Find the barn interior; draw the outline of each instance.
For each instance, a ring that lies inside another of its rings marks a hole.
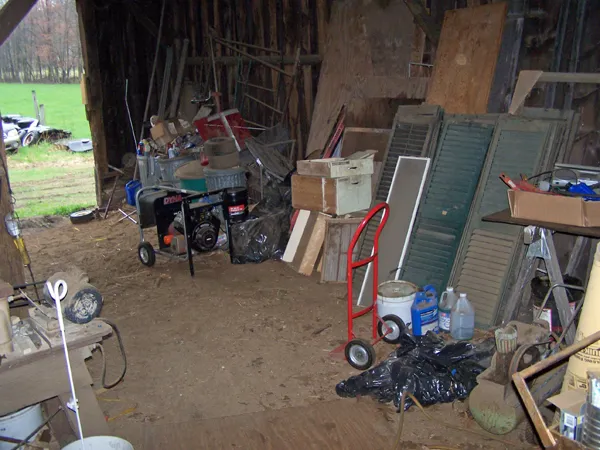
[[[592,428],[600,410],[593,397],[600,327],[594,322],[600,278],[595,257],[600,231],[600,212],[593,209],[599,177],[600,4],[585,0],[170,0],[76,0],[85,72],[80,85],[92,136],[97,206],[93,220],[77,223],[63,217],[43,217],[20,222],[0,221],[0,250],[6,255],[0,267],[0,319],[7,321],[0,335],[0,417],[40,404],[41,420],[34,436],[0,435],[0,448],[78,448],[82,437],[110,436],[121,448],[421,449],[600,448]],[[467,295],[474,322],[466,339],[452,332],[449,325],[461,300],[448,309],[448,286]],[[0,45],[34,4],[36,0],[8,0],[0,10]],[[5,164],[0,168],[0,216],[11,216],[10,173]],[[405,300],[402,312],[382,313],[387,298]],[[60,305],[60,279],[70,287]],[[420,324],[431,310],[436,320]],[[92,319],[78,316],[80,306]],[[0,159],[7,160],[0,140]]]

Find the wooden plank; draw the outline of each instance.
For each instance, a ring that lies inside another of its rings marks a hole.
[[[350,242],[363,217],[357,217],[346,219],[333,218],[327,219],[327,223],[323,251],[323,268],[321,272],[321,282],[346,282],[347,276],[347,253]],[[358,252],[358,246],[355,245],[354,258]]]
[[[7,40],[10,35],[27,14],[33,7],[37,0],[8,0],[0,9],[0,46]]]
[[[79,409],[82,428],[85,436],[105,436],[110,435],[110,430],[102,410],[99,405],[94,392],[90,384],[87,384],[76,387],[76,394],[80,408]],[[68,391],[59,395],[59,399],[65,410],[69,422],[74,430],[78,430],[75,413],[66,406],[71,398],[71,393]],[[73,367],[73,374],[84,371],[87,373],[84,362]]]
[[[400,157],[397,163],[392,184],[386,201],[391,206],[388,221],[380,236],[379,243],[379,263],[378,284],[395,278],[402,261],[412,229],[429,168],[430,158]],[[370,305],[372,301],[371,296],[373,288],[373,269],[371,263],[367,269],[358,298],[358,304],[363,306]]]
[[[406,77],[414,28],[412,17],[402,0],[391,0],[384,5],[379,2],[364,2],[356,0],[333,3],[331,20],[327,30],[326,48],[320,74],[317,94],[313,111],[311,127],[306,149],[307,154],[324,148],[341,107],[356,98],[413,98],[412,88],[421,86],[418,79],[398,83],[398,77]],[[398,95],[384,95],[393,93]]]
[[[310,211],[306,210],[300,210],[293,229],[285,251],[282,260],[289,263],[293,261],[301,239],[307,224],[310,215]]]
[[[304,234],[303,239],[306,244],[304,247],[304,251],[300,256],[298,252],[296,253],[296,257],[292,265],[298,272],[309,277],[312,274],[323,244],[324,239],[327,215],[320,213],[311,213],[311,216],[309,220],[309,226],[306,227]],[[307,234],[309,238],[304,240],[304,238]]]
[[[0,251],[3,256],[3,262],[0,266],[0,279],[12,285],[20,284],[24,283],[24,268],[20,253],[17,248],[13,239],[7,231],[4,218],[9,214],[13,213],[13,206],[9,189],[9,185],[6,181],[9,177],[5,147],[3,136],[2,121],[0,121],[0,178],[3,182],[0,183]]]
[[[341,157],[347,157],[358,151],[367,150],[376,150],[377,152],[374,157],[375,162],[381,162],[387,148],[391,131],[390,129],[382,129],[349,127],[344,129],[342,144]]]
[[[0,373],[0,396],[2,400],[0,404],[0,416],[5,415],[30,405],[49,399],[69,390],[69,382],[65,366],[64,355],[62,351],[40,360]],[[74,366],[80,363],[84,365],[85,371],[73,371],[75,386],[91,385],[92,381],[81,355],[85,350],[70,351],[71,362]],[[52,374],[46,377],[42,374]]]
[[[318,212],[310,211],[308,216],[304,227],[301,231],[302,233],[298,242],[297,247],[290,265],[294,270],[298,271],[307,248],[318,214]]]
[[[410,11],[414,17],[415,21],[423,31],[434,47],[437,47],[440,37],[440,33],[441,31],[439,26],[427,11],[426,7],[422,0],[404,0]]]
[[[501,2],[473,8],[466,8],[446,12],[435,62],[431,85],[427,98],[427,103],[442,106],[447,113],[470,114],[479,114],[487,112],[488,100],[491,89],[500,48],[507,7],[505,2]]]

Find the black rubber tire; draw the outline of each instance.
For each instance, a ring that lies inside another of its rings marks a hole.
[[[95,218],[95,210],[83,210],[79,211],[69,214],[69,218],[72,224],[82,224],[90,222]]]
[[[40,132],[38,131],[29,131],[24,137],[22,141],[22,145],[25,147],[26,146],[35,145],[39,142],[40,138]]]
[[[356,369],[362,371],[366,370],[372,366],[376,359],[376,355],[374,347],[368,342],[362,339],[353,339],[346,344],[344,352],[346,359],[351,366]]]
[[[383,336],[385,332],[382,321],[386,323],[390,327],[394,330],[394,331],[386,336],[382,337],[383,341],[390,344],[399,344],[402,333],[406,330],[406,326],[402,319],[395,315],[391,314],[383,317],[378,323],[377,329],[379,336]]]
[[[156,260],[156,256],[153,248],[151,244],[147,242],[141,242],[138,247],[138,257],[141,263],[149,267],[151,267],[155,264]]]

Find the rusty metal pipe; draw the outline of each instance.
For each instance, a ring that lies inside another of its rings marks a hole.
[[[557,353],[529,367],[518,373],[522,378],[526,379],[539,372],[550,367],[566,358],[571,356],[579,351],[600,340],[600,331],[598,331],[576,343]]]

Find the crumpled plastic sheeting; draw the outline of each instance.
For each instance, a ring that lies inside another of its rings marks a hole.
[[[496,349],[493,337],[478,344],[463,342],[455,342],[447,344],[438,336],[430,332],[423,337],[415,337],[408,333],[402,334],[400,345],[387,360],[357,376],[353,376],[335,386],[337,394],[342,397],[352,397],[368,395],[376,398],[383,402],[393,401],[395,406],[399,409],[402,395],[405,390],[412,393],[422,405],[451,402],[457,399],[465,399],[477,384],[476,378],[485,368],[483,362],[491,357]],[[414,403],[407,397],[405,404],[406,410]]]
[[[289,238],[290,218],[292,210],[291,205],[291,195],[289,187],[282,185],[265,187],[265,197],[253,209],[246,221],[231,225],[231,259],[234,264],[257,263],[272,259],[282,259]]]

